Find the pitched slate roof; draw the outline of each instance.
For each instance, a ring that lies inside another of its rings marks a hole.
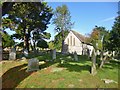
[[[79,33],[75,31],[71,30],[71,31],[81,42],[85,43],[85,39],[86,37]]]

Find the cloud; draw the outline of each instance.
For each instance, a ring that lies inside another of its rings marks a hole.
[[[115,16],[113,17],[107,18],[100,21],[101,22],[107,22],[115,19],[116,17]]]

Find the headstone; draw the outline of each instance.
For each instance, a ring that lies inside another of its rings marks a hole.
[[[24,54],[27,58],[28,56],[28,50],[26,48],[24,51]]]
[[[52,53],[52,58],[53,60],[56,59],[56,50],[54,49]]]
[[[76,52],[74,52],[74,60],[77,61],[78,61],[78,57]]]
[[[9,60],[15,60],[16,58],[16,52],[15,48],[12,48],[9,53]]]
[[[39,60],[35,58],[31,58],[33,59],[28,60],[28,65],[27,72],[32,71],[40,70],[39,69]]]

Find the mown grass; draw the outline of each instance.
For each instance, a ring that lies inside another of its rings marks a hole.
[[[27,66],[27,61],[6,61],[2,63],[2,85],[3,88],[118,88],[118,84],[116,83],[105,84],[101,79],[110,79],[115,81],[118,82],[118,63],[120,63],[120,62],[111,60],[110,63],[105,64],[103,68],[101,69],[97,68],[97,74],[94,76],[90,74],[91,65],[91,61],[85,56],[79,56],[79,61],[74,61],[73,55],[67,55],[57,54],[57,58],[54,62],[52,61],[48,61],[40,65],[40,70],[35,72],[26,72]],[[50,54],[44,54],[37,57],[40,61],[51,60],[51,58]],[[53,69],[57,69],[57,68],[61,68],[64,70],[60,71],[52,72]],[[62,60],[65,62],[61,64],[60,61]]]

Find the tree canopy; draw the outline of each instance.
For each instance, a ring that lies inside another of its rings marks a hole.
[[[4,31],[0,33],[2,36],[2,45],[3,49],[7,47],[11,47],[15,45],[15,42],[11,36],[5,31]]]
[[[111,31],[110,32],[110,39],[109,37],[110,42],[111,46],[110,44],[111,47],[109,49],[113,51],[116,51],[120,54],[119,50],[120,52],[120,16],[119,16],[117,17],[116,18],[114,24]]]
[[[3,20],[3,27],[4,29],[9,28],[12,30],[14,30],[16,32],[13,36],[20,39],[24,40],[24,46],[25,44],[24,48],[27,48],[29,51],[29,41],[31,36],[30,32],[36,29],[41,33],[45,33],[43,32],[47,29],[47,25],[51,22],[49,22],[52,16],[52,11],[51,7],[48,6],[47,3],[43,2],[15,2],[13,5],[11,10],[7,12],[7,17],[3,17],[2,22]],[[4,3],[3,6],[4,8]]]
[[[64,31],[69,30],[72,28],[73,23],[71,22],[71,18],[70,13],[67,6],[65,5],[61,5],[63,6],[58,6],[54,12],[53,23],[55,26],[55,31],[63,33],[62,34],[62,47],[61,52],[64,53],[64,42],[65,37],[64,33],[65,35]]]

